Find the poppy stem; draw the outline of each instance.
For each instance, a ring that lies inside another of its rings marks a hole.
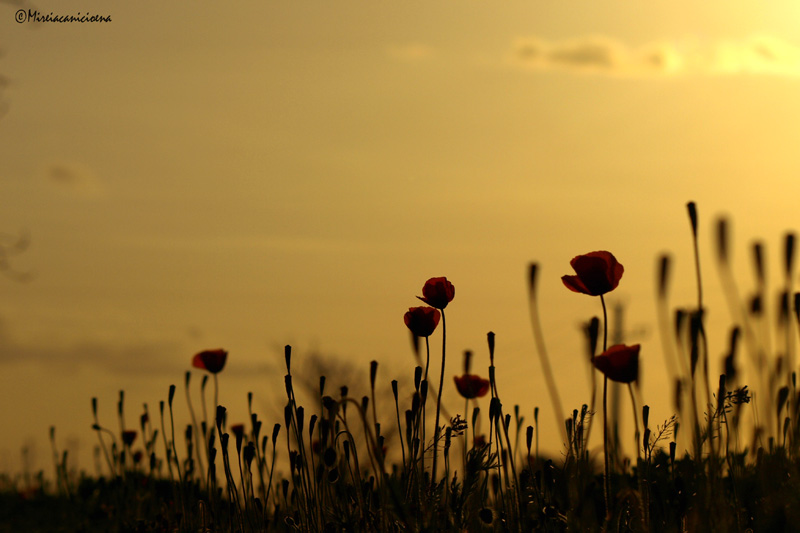
[[[610,499],[611,488],[610,485],[610,467],[608,443],[608,411],[607,407],[608,377],[604,375],[603,396],[604,436],[604,486],[606,513],[605,524],[602,531],[607,530],[607,526],[610,522],[612,514],[611,510]]]
[[[603,349],[604,353],[607,349],[608,323],[607,310],[604,297],[601,293],[600,297],[603,313]]]
[[[423,482],[424,481],[425,463],[426,430],[426,421],[427,401],[422,401],[421,402],[422,418],[421,416],[422,452],[420,458],[420,462]],[[427,388],[429,385],[428,376],[428,372],[430,353],[429,337],[426,337],[426,363],[423,381],[424,381],[427,393]],[[427,400],[427,394],[425,399]]]
[[[429,337],[425,337],[426,345],[426,361],[424,373],[424,378],[423,378],[426,382],[428,379],[428,371],[430,358],[430,354]]]
[[[531,263],[529,271],[529,306],[531,322],[534,338],[548,391],[557,419],[557,425],[562,435],[563,443],[568,441],[564,425],[565,417],[560,398],[548,357],[538,312],[536,284],[538,268],[537,263]]]
[[[443,386],[443,382],[445,370],[445,363],[446,331],[446,322],[444,309],[441,309],[442,323],[442,331],[443,335],[442,339],[442,362],[439,387],[437,397],[437,404],[433,442],[433,461],[431,473],[431,480],[435,487],[436,479],[437,462],[438,452],[439,424],[441,401]]]
[[[466,479],[467,467],[468,440],[468,431],[464,431],[463,436],[463,467],[464,469],[462,475],[464,479]],[[468,416],[469,403],[469,399],[465,398],[464,420],[466,421]],[[473,440],[474,438],[474,431],[475,429],[473,425]]]
[[[632,383],[628,383],[628,387],[632,404],[635,430],[635,439],[637,450],[637,465],[641,458],[641,454],[646,444],[641,438],[641,434],[636,399]]]
[[[218,381],[217,374],[215,373],[213,374],[214,382],[214,408],[217,409],[218,405]]]
[[[197,438],[198,445],[196,447],[196,452],[198,464],[198,471],[202,473],[206,470],[203,463],[200,442],[205,441],[201,435],[199,426],[196,418],[191,399],[189,384],[190,382],[191,373],[188,370],[185,375],[185,394],[191,417],[193,429]],[[207,456],[208,450],[207,442],[201,447],[205,448],[205,452]]]

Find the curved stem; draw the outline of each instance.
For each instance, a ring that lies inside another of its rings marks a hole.
[[[610,484],[610,473],[608,441],[607,390],[608,392],[608,377],[604,375],[603,398],[604,428],[604,489],[606,512],[606,526],[609,524],[612,515],[611,511],[610,498],[611,489]],[[605,525],[603,530],[606,530]]]
[[[219,404],[218,403],[218,381],[217,374],[215,373],[213,374],[214,380],[214,405],[215,413]]]
[[[186,374],[185,387],[185,394],[191,417],[193,430],[196,437],[196,454],[198,463],[198,467],[197,471],[202,473],[206,471],[205,467],[202,460],[201,441],[203,444],[202,448],[204,448],[206,456],[208,455],[208,447],[200,433],[200,429],[196,418],[191,399],[189,384],[191,375],[188,371]]]
[[[567,442],[567,437],[564,422],[566,420],[558,391],[553,375],[545,345],[538,310],[536,287],[536,279],[537,265],[531,265],[529,289],[530,316],[533,333],[544,377],[557,420],[557,426],[562,436],[563,442]]]
[[[425,463],[426,433],[426,427],[427,395],[431,390],[429,381],[428,380],[428,371],[430,356],[430,348],[429,337],[425,337],[426,343],[426,362],[424,374],[424,379],[426,390],[426,395],[425,402],[421,402],[422,417],[421,418],[421,433],[422,437],[421,442],[421,450],[420,461],[422,476],[424,481]]]
[[[423,378],[426,382],[428,379],[428,370],[429,368],[430,354],[429,337],[425,337],[426,347],[426,361],[425,365],[424,376]]]
[[[600,297],[603,313],[603,351],[605,352],[608,348],[607,344],[608,330],[608,325],[607,310],[604,297],[601,293]]]
[[[443,334],[442,347],[442,361],[439,386],[437,397],[437,405],[434,431],[433,452],[434,452],[431,476],[431,482],[435,485],[436,479],[437,462],[438,452],[439,424],[441,401],[445,368],[446,329],[446,322],[444,309],[441,310],[442,322],[442,330]]]

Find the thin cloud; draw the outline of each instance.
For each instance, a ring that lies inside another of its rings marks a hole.
[[[397,61],[409,63],[417,62],[429,59],[434,55],[434,49],[427,45],[419,43],[408,43],[400,45],[394,45],[387,47],[386,52],[389,57]]]
[[[157,340],[115,341],[96,339],[87,339],[65,345],[40,342],[20,342],[10,335],[5,324],[0,323],[0,351],[3,355],[0,359],[0,364],[36,363],[66,374],[85,368],[98,369],[114,375],[178,375],[187,369],[187,358],[183,356],[178,343],[166,340]]]
[[[699,42],[691,40],[650,42],[638,47],[631,46],[606,36],[589,36],[563,41],[548,41],[537,38],[518,39],[513,45],[512,62],[517,67],[539,71],[555,70],[628,77],[695,75],[757,75],[800,76],[800,47],[785,40],[773,36],[760,35],[737,41],[729,40],[710,42]]]
[[[616,69],[625,63],[625,51],[612,41],[597,39],[591,39],[580,42],[566,43],[544,50],[545,59],[551,64],[563,66],[567,68],[572,67],[581,68]]]
[[[82,197],[95,198],[103,196],[104,190],[102,184],[94,172],[83,165],[75,162],[62,161],[52,163],[44,167],[44,173],[48,181],[61,189]]]
[[[203,252],[211,250],[225,250],[229,251],[246,250],[268,250],[283,253],[334,253],[351,252],[355,253],[394,248],[389,244],[381,245],[349,239],[318,237],[271,235],[250,234],[250,235],[214,236],[195,236],[153,235],[125,237],[125,243],[131,246],[169,250],[177,250],[189,252]]]

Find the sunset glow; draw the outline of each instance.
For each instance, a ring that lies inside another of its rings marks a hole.
[[[639,344],[643,400],[658,403],[652,419],[667,419],[672,392],[658,335],[654,300],[657,257],[667,251],[675,260],[669,302],[676,307],[694,305],[696,286],[686,202],[697,202],[712,353],[723,354],[731,321],[714,262],[714,222],[722,214],[732,219],[734,275],[743,296],[754,286],[749,245],[757,238],[765,242],[772,279],[777,281],[785,231],[800,229],[798,143],[800,64],[797,9],[788,2],[687,2],[629,7],[603,2],[436,0],[372,3],[352,0],[247,2],[234,7],[204,0],[192,4],[69,2],[35,7],[43,12],[101,14],[112,19],[102,23],[16,22],[15,12],[34,8],[24,0],[0,2],[0,145],[0,230],[9,242],[29,237],[29,247],[8,257],[10,270],[31,275],[27,282],[0,276],[0,425],[0,471],[21,470],[21,448],[35,443],[37,464],[48,465],[47,430],[57,424],[62,445],[76,447],[81,469],[93,470],[90,399],[98,396],[102,415],[113,419],[118,391],[125,389],[132,420],[145,402],[153,412],[172,384],[181,384],[194,354],[218,346],[229,352],[219,398],[232,411],[246,413],[246,393],[253,391],[257,407],[280,418],[284,344],[294,345],[298,371],[315,380],[314,355],[359,375],[365,391],[370,360],[379,360],[384,389],[395,378],[408,396],[415,362],[404,317],[429,278],[446,276],[459,290],[446,310],[449,361],[443,402],[463,405],[454,384],[463,350],[473,350],[473,373],[488,374],[487,331],[497,333],[497,381],[530,421],[537,406],[542,408],[542,445],[557,454],[560,439],[531,334],[526,277],[530,261],[540,264],[539,311],[564,407],[570,411],[589,401],[591,365],[584,359],[583,323],[601,312],[594,298],[566,290],[561,280],[576,254],[610,249],[626,272],[606,303],[624,308],[618,344]]]

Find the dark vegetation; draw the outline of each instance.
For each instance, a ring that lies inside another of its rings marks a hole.
[[[393,411],[379,418],[375,405],[378,362],[370,366],[370,395],[354,398],[346,387],[330,391],[322,375],[312,402],[299,406],[292,370],[292,349],[286,346],[285,405],[282,419],[268,424],[250,409],[248,425],[229,425],[227,409],[217,403],[217,387],[228,353],[211,349],[196,355],[191,363],[204,372],[200,386],[202,405],[191,404],[191,372],[185,375],[184,389],[192,424],[180,429],[173,426],[174,385],[155,413],[143,410],[136,430],[125,425],[124,393],[118,400],[118,427],[112,430],[97,418],[97,399],[93,399],[98,460],[104,464],[102,476],[73,475],[68,468],[68,454],[57,449],[52,428],[55,480],[11,478],[0,479],[0,531],[495,531],[499,532],[624,531],[748,531],[771,532],[800,530],[800,394],[797,389],[795,347],[800,321],[800,294],[793,292],[795,236],[786,235],[776,313],[768,312],[768,286],[762,245],[753,246],[755,291],[743,300],[731,279],[726,221],[717,223],[717,263],[735,322],[731,328],[723,375],[712,375],[706,333],[697,239],[697,214],[693,204],[688,204],[697,271],[697,306],[671,311],[668,305],[670,258],[661,258],[657,301],[663,349],[674,385],[674,417],[655,423],[638,398],[638,346],[608,345],[608,317],[604,296],[619,285],[624,269],[609,252],[593,252],[576,257],[571,264],[576,273],[562,278],[567,289],[598,299],[602,315],[586,321],[587,364],[592,364],[603,387],[590,391],[591,402],[565,414],[552,375],[538,317],[536,264],[530,268],[531,322],[552,408],[562,420],[563,453],[555,459],[539,454],[539,408],[527,425],[517,406],[506,403],[494,375],[494,333],[487,336],[490,365],[485,378],[472,372],[469,353],[454,384],[465,401],[462,414],[442,415],[441,390],[454,385],[444,378],[446,351],[446,308],[455,298],[455,287],[445,278],[430,278],[423,288],[423,306],[410,308],[405,318],[419,363],[413,372],[414,394],[404,399],[392,381]],[[624,436],[606,407],[610,387],[629,393],[635,434]],[[441,339],[442,375],[428,376],[432,335]],[[603,431],[603,455],[590,454],[587,443],[593,431]],[[636,438],[636,457],[626,457],[619,442]],[[744,363],[753,387],[742,381]]]

